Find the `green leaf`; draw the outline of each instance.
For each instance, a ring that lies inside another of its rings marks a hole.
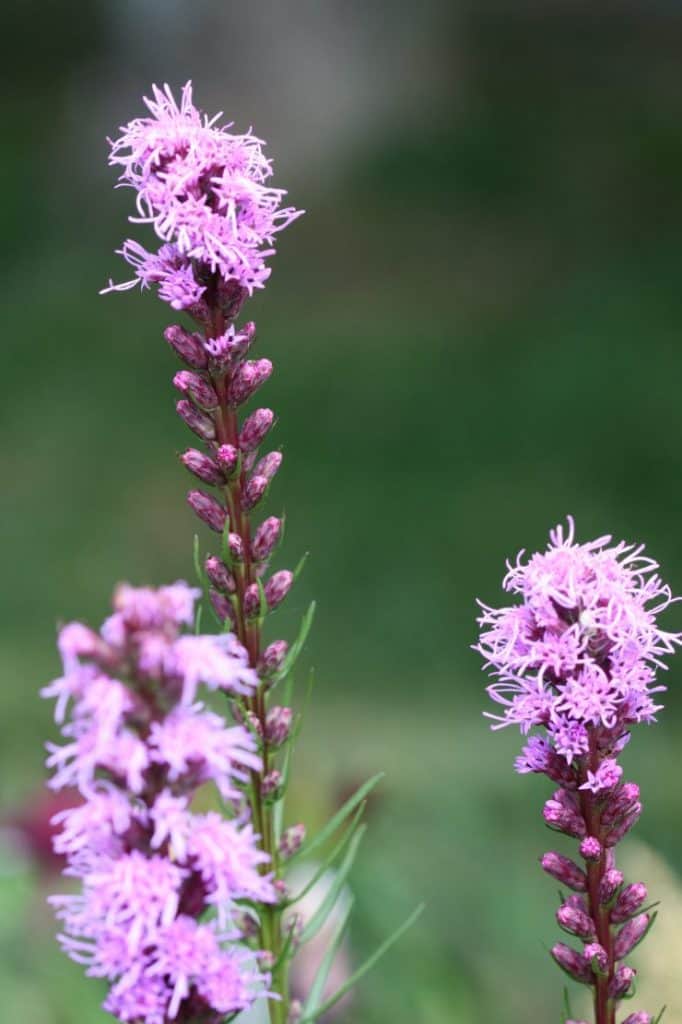
[[[340,840],[316,870],[310,879],[295,897],[290,898],[287,902],[287,906],[292,906],[303,898],[314,886],[326,871],[347,846],[356,830],[359,824],[365,809],[366,804],[363,802],[357,809],[353,821]]]
[[[564,1007],[562,1015],[562,1024],[566,1024],[567,1021],[573,1019],[570,1001],[569,989],[564,985],[563,992]]]
[[[293,572],[293,578],[295,582],[301,573],[306,562],[309,556],[309,552],[305,552],[299,561]]]
[[[661,1010],[660,1012],[654,1021],[653,1024],[659,1024],[662,1019],[667,1007],[668,1006],[664,1005]]]
[[[346,907],[314,978],[303,1011],[303,1016],[313,1020],[319,1006],[332,965],[340,947],[346,932],[353,905],[354,898],[350,897]]]
[[[302,620],[298,636],[289,650],[279,671],[274,678],[275,682],[282,680],[288,675],[294,666],[303,648],[311,628],[315,612],[316,605],[313,600],[310,605]]]
[[[351,989],[402,936],[414,923],[424,910],[424,904],[421,904],[393,934],[386,939],[361,967],[357,969],[347,981],[338,989],[336,993],[319,1006],[310,1014],[304,1014],[299,1024],[310,1024],[329,1010]]]
[[[359,804],[363,802],[367,796],[384,776],[383,771],[375,775],[362,785],[342,806],[323,828],[293,856],[297,857],[306,856],[328,840],[349,816]]]
[[[327,920],[335,905],[344,886],[367,828],[368,827],[362,824],[356,831],[350,842],[347,852],[338,870],[335,874],[327,892],[319,906],[303,928],[300,938],[301,945],[311,940],[319,931]]]
[[[199,535],[195,534],[193,540],[193,562],[196,576],[203,588],[207,583],[206,577],[201,560]]]

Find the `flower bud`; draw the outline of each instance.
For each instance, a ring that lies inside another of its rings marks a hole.
[[[269,409],[262,408],[254,411],[243,423],[239,437],[239,447],[244,452],[255,451],[264,439],[274,422],[274,413]]]
[[[242,495],[242,506],[247,511],[252,510],[262,499],[268,487],[268,482],[265,477],[253,476],[247,482]]]
[[[599,900],[602,905],[606,905],[610,903],[616,895],[623,883],[623,874],[617,869],[609,869],[604,874],[599,885]]]
[[[189,448],[180,457],[182,463],[191,473],[204,482],[211,485],[221,485],[224,481],[223,475],[218,467],[209,456],[195,449]]]
[[[243,561],[244,552],[243,549],[243,541],[240,535],[231,531],[228,536],[228,546],[231,559],[235,562],[239,562]]]
[[[570,859],[558,853],[551,851],[541,857],[541,865],[543,870],[563,884],[576,891],[581,892],[587,891],[587,879],[585,873]]]
[[[252,583],[245,590],[243,598],[243,610],[247,619],[253,619],[258,617],[260,613],[261,601],[261,596],[259,588],[256,583]]]
[[[280,855],[285,859],[292,857],[300,849],[305,838],[306,832],[305,825],[299,823],[288,828],[283,832],[279,846]]]
[[[187,493],[187,502],[199,518],[214,531],[220,533],[224,530],[227,520],[227,514],[225,509],[217,500],[201,491],[193,490]]]
[[[625,965],[621,965],[616,970],[615,974],[610,983],[608,989],[608,994],[611,999],[619,999],[627,995],[630,990],[637,973],[633,968]]]
[[[623,1022],[623,1024],[652,1024],[653,1019],[647,1012],[639,1011],[628,1016]]]
[[[616,936],[614,943],[614,956],[616,960],[621,960],[629,954],[643,938],[649,928],[650,920],[650,914],[641,914],[626,922]]]
[[[290,733],[292,718],[292,711],[291,707],[275,706],[268,711],[266,718],[265,737],[269,744],[276,747],[282,745],[287,739]]]
[[[593,982],[593,974],[590,967],[585,961],[582,955],[570,947],[562,943],[556,943],[551,950],[551,954],[556,963],[575,980],[584,983],[589,984]]]
[[[276,517],[268,517],[257,529],[251,545],[253,559],[258,562],[263,561],[269,557],[280,540],[282,525],[282,521]]]
[[[236,590],[236,584],[233,576],[223,561],[215,556],[209,555],[204,562],[204,568],[207,576],[212,585],[218,590],[224,593],[234,594]]]
[[[258,922],[249,912],[243,912],[235,916],[234,921],[242,939],[255,939],[259,934],[259,927]]]
[[[617,845],[638,821],[642,811],[642,804],[638,802],[632,808],[607,834],[604,841],[607,846],[612,848]]]
[[[176,404],[176,410],[178,414],[189,428],[201,439],[205,441],[212,441],[215,437],[215,426],[213,420],[207,415],[199,410],[189,401],[185,399],[181,399]]]
[[[238,465],[239,457],[238,451],[233,445],[225,444],[218,447],[215,454],[216,460],[221,469],[226,477],[232,476]]]
[[[625,783],[614,792],[607,802],[602,812],[601,817],[602,824],[607,826],[612,825],[625,815],[630,813],[634,806],[639,802],[640,796],[640,791],[639,786],[635,783]]]
[[[596,931],[594,923],[587,913],[565,903],[557,910],[556,917],[559,926],[564,930],[585,940],[595,939]]]
[[[259,460],[254,469],[254,475],[263,476],[269,481],[272,479],[279,469],[283,458],[282,452],[274,451],[267,454]]]
[[[605,949],[597,942],[586,944],[583,953],[584,959],[591,967],[594,972],[603,976],[608,974],[608,955]]]
[[[300,1000],[296,999],[291,1001],[287,1020],[287,1024],[299,1024],[300,1021],[303,1015],[303,1005]]]
[[[173,381],[174,386],[182,393],[187,395],[194,403],[207,410],[217,409],[219,402],[218,397],[212,385],[199,374],[186,370],[182,370],[175,374]]]
[[[584,838],[586,830],[584,821],[578,813],[568,809],[555,799],[550,799],[545,804],[543,810],[543,817],[548,827],[576,838]]]
[[[642,883],[632,883],[622,890],[611,912],[611,921],[614,923],[620,923],[625,921],[636,913],[647,899],[648,893],[646,886]]]
[[[258,666],[259,675],[263,678],[269,678],[280,670],[288,652],[288,643],[283,640],[279,640],[272,643],[263,651]]]
[[[224,594],[212,589],[209,592],[209,599],[214,610],[219,619],[224,622],[229,620],[233,625],[235,621],[235,615],[233,607],[229,599]]]
[[[283,570],[276,573],[269,579],[265,585],[265,595],[269,608],[273,609],[282,603],[289,591],[293,582],[293,574],[287,570]]]
[[[261,794],[264,799],[275,799],[279,792],[282,781],[281,773],[277,770],[272,770],[265,775],[261,782]]]
[[[588,836],[580,843],[580,854],[586,861],[595,862],[600,859],[602,852],[601,844],[597,838],[593,836]]]
[[[191,334],[179,325],[170,325],[164,332],[165,339],[181,359],[190,366],[196,369],[205,369],[208,363],[207,356],[200,338],[195,334]]]
[[[256,361],[249,361],[241,363],[236,370],[229,385],[227,396],[230,405],[237,406],[246,402],[271,375],[273,367],[269,359],[261,359]]]

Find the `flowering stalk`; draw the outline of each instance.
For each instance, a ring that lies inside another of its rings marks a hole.
[[[582,545],[574,543],[573,520],[565,536],[561,526],[551,533],[548,550],[523,562],[523,551],[504,579],[503,588],[521,596],[521,604],[495,609],[482,605],[479,651],[497,679],[488,687],[489,696],[504,708],[502,715],[491,715],[497,728],[516,723],[525,734],[537,726],[542,732],[531,736],[516,763],[516,771],[544,773],[558,787],[543,809],[544,821],[550,828],[573,838],[579,845],[579,864],[554,850],[541,857],[542,868],[572,893],[563,899],[556,916],[560,928],[583,943],[581,950],[560,942],[551,949],[554,960],[572,978],[593,990],[595,1024],[615,1024],[618,1003],[633,994],[635,971],[623,961],[647,933],[654,920],[643,883],[626,884],[616,865],[616,847],[638,820],[642,809],[638,785],[623,781],[619,759],[635,723],[652,722],[661,707],[656,696],[666,688],[656,680],[656,670],[666,668],[660,660],[682,642],[682,635],[660,629],[656,617],[675,600],[656,572],[659,567],[638,548],[621,543],[610,548],[610,536]],[[623,1024],[651,1024],[652,1017],[643,1012],[629,1015]]]

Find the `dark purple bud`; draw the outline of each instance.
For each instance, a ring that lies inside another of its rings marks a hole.
[[[252,939],[257,937],[260,932],[258,921],[247,911],[237,915],[234,919],[235,924],[240,934],[243,939]]]
[[[639,803],[640,795],[640,791],[639,786],[635,783],[625,783],[616,790],[609,799],[602,812],[601,819],[603,825],[612,825],[624,816],[630,813],[635,805]]]
[[[543,816],[546,824],[552,829],[577,838],[584,838],[586,830],[584,820],[577,812],[569,810],[556,799],[550,799],[545,804],[543,810]]]
[[[292,857],[301,847],[306,835],[306,829],[304,824],[296,824],[286,829],[283,833],[280,841],[279,848],[280,855],[285,859]]]
[[[260,613],[261,597],[260,591],[258,585],[253,583],[246,588],[243,599],[243,607],[244,613],[247,619],[253,619],[258,617]]]
[[[608,987],[608,994],[611,999],[619,999],[627,995],[630,990],[637,973],[634,969],[625,965],[621,965],[617,969]]]
[[[642,811],[642,807],[641,803],[636,803],[629,813],[618,822],[605,837],[605,844],[611,848],[617,845],[638,821]]]
[[[268,517],[257,529],[251,545],[252,555],[255,561],[263,561],[269,557],[279,541],[281,535],[282,521],[276,517]]]
[[[281,773],[277,770],[272,770],[263,777],[261,784],[261,795],[265,798],[272,798],[276,797],[281,786],[282,778]]]
[[[187,364],[195,369],[205,369],[208,363],[207,356],[200,338],[195,334],[191,334],[179,325],[171,325],[163,332],[166,340],[180,358]]]
[[[217,291],[217,296],[223,313],[226,319],[231,321],[237,316],[243,304],[248,296],[248,290],[235,279],[231,278],[226,279],[221,277],[218,282]]]
[[[243,555],[244,555],[242,538],[238,533],[230,532],[228,536],[228,546],[231,559],[235,562],[239,562],[243,561]]]
[[[283,570],[276,573],[269,579],[265,585],[265,594],[269,608],[273,609],[283,602],[291,587],[293,582],[293,574],[287,570]]]
[[[623,884],[623,874],[617,869],[609,869],[604,874],[599,885],[599,900],[602,905],[608,905],[614,898]]]
[[[176,404],[176,410],[178,414],[189,428],[201,439],[205,441],[212,441],[215,437],[215,426],[213,420],[207,415],[195,407],[191,402],[186,399],[181,399]]]
[[[253,476],[248,480],[242,495],[242,503],[243,507],[246,511],[250,511],[260,502],[268,488],[268,482],[265,477]]]
[[[628,1016],[623,1022],[623,1024],[652,1024],[653,1018],[647,1013],[643,1011],[639,1011]]]
[[[209,599],[214,610],[219,619],[224,622],[229,620],[233,625],[235,621],[235,615],[233,607],[229,599],[222,593],[211,589],[209,592]]]
[[[586,940],[590,940],[594,939],[596,935],[596,931],[594,923],[587,913],[566,903],[564,903],[558,910],[556,914],[557,921],[560,927],[571,934]]]
[[[588,914],[588,905],[584,896],[577,893],[571,893],[566,898],[564,902],[567,905]]]
[[[259,460],[254,470],[254,475],[263,476],[270,481],[279,470],[283,457],[281,452],[274,451],[267,454]]]
[[[174,386],[182,393],[187,395],[194,403],[207,410],[215,409],[219,404],[218,397],[212,385],[199,374],[186,370],[182,370],[175,374],[173,381]]]
[[[232,406],[237,406],[247,401],[270,376],[273,368],[270,360],[266,359],[244,362],[238,366],[228,388],[227,400]]]
[[[287,654],[289,645],[285,640],[279,640],[270,644],[262,653],[258,666],[258,671],[262,678],[268,678],[280,670],[283,664]]]
[[[187,502],[199,518],[214,531],[222,534],[227,521],[227,513],[223,506],[214,498],[199,490],[193,490],[187,493]]]
[[[255,451],[264,439],[274,422],[274,413],[269,409],[262,408],[254,411],[243,423],[239,437],[239,447],[244,452]]]
[[[221,485],[224,481],[224,477],[218,466],[207,455],[196,449],[187,449],[180,457],[182,463],[189,471],[199,479],[208,484],[215,485]]]
[[[605,949],[597,942],[586,944],[583,953],[585,960],[596,974],[604,975],[608,974],[608,955]]]
[[[204,567],[208,578],[212,585],[218,590],[224,593],[234,594],[236,590],[236,584],[233,576],[223,561],[215,556],[210,555],[205,559]]]
[[[292,708],[283,706],[274,706],[268,712],[266,718],[265,737],[269,744],[276,747],[282,745],[288,738],[290,733],[292,718]]]
[[[233,445],[225,444],[219,446],[216,451],[215,455],[217,462],[226,477],[230,477],[238,466],[239,456],[238,450]]]
[[[595,862],[600,859],[602,852],[602,848],[601,844],[597,838],[593,836],[588,836],[580,843],[580,854],[586,861]]]
[[[586,892],[587,880],[585,873],[570,859],[556,852],[551,851],[543,855],[540,862],[543,870],[566,886],[578,892]]]
[[[626,922],[616,936],[614,943],[614,956],[616,960],[621,960],[629,954],[643,938],[649,928],[650,920],[650,914],[641,914]]]
[[[619,895],[610,915],[612,923],[622,923],[635,914],[641,907],[647,899],[648,893],[646,886],[642,883],[633,883],[624,888]]]
[[[551,950],[551,954],[556,963],[575,980],[587,984],[593,983],[594,977],[590,967],[585,961],[582,955],[570,947],[562,943],[556,943]]]

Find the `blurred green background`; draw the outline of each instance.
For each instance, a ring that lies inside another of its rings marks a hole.
[[[107,279],[127,276],[113,250],[127,234],[131,194],[114,190],[104,137],[135,115],[151,82],[194,80],[198,103],[268,138],[280,183],[308,214],[282,237],[271,283],[246,309],[259,325],[258,350],[277,366],[263,399],[277,410],[285,463],[269,500],[269,512],[287,511],[287,537],[280,568],[311,552],[304,576],[272,627],[289,636],[313,595],[320,610],[306,657],[318,680],[300,749],[292,815],[320,823],[349,787],[380,768],[387,772],[352,883],[357,898],[350,955],[357,962],[422,899],[428,906],[418,925],[363,983],[343,1020],[375,1024],[560,1021],[561,979],[545,952],[556,938],[554,886],[540,873],[536,856],[555,843],[540,824],[546,782],[512,774],[518,735],[490,733],[482,716],[485,682],[475,653],[475,596],[496,604],[505,556],[544,545],[548,528],[573,512],[581,539],[606,532],[646,542],[676,592],[682,592],[682,344],[682,12],[673,3],[595,5],[565,2],[265,2],[249,5],[209,0],[125,0],[52,3],[16,0],[3,15],[2,239],[3,243],[2,549],[0,730],[0,984],[4,1019],[44,1024],[97,1024],[100,987],[57,953],[43,896],[58,885],[43,858],[42,745],[53,725],[37,689],[58,672],[54,625],[73,616],[100,622],[116,579],[155,583],[190,576],[193,520],[184,502],[185,477],[174,456],[189,440],[173,409],[173,359],[161,337],[168,311],[150,294],[97,297]],[[669,706],[654,730],[641,729],[626,757],[626,771],[645,788],[645,814],[625,856],[664,903],[637,1009],[669,1004],[669,1024],[681,1023],[682,912],[681,661],[669,671]]]

